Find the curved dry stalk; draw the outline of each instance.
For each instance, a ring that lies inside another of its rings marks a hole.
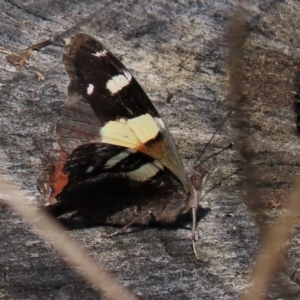
[[[264,297],[267,291],[268,286],[272,281],[277,271],[282,265],[283,261],[288,245],[288,241],[291,235],[294,231],[297,220],[300,214],[300,184],[296,184],[293,188],[289,198],[289,202],[283,214],[277,218],[273,225],[265,235],[264,237],[254,265],[249,286],[243,298],[241,299],[245,300],[260,299]]]
[[[93,259],[77,244],[66,234],[63,232],[63,228],[55,220],[44,213],[35,209],[37,208],[32,205],[25,203],[24,198],[24,194],[16,189],[4,176],[0,174],[0,198],[14,210],[18,214],[30,224],[34,228],[39,230],[38,234],[46,241],[52,244],[55,248],[67,262],[71,266],[76,268],[81,275],[85,278],[87,282],[97,290],[100,295],[112,300],[124,299],[125,300],[133,300],[138,299],[121,285],[121,284],[99,265],[99,263]]]

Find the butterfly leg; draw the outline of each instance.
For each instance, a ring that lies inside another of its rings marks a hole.
[[[195,257],[197,260],[201,261],[200,257],[198,255],[196,249],[195,240],[195,236],[196,220],[196,210],[197,212],[196,208],[193,208],[192,211],[192,222],[193,220],[192,229],[192,236],[191,238],[192,242],[192,246]],[[195,226],[194,224],[195,222]]]
[[[134,224],[141,220],[145,217],[152,214],[152,212],[151,211],[147,211],[145,212],[144,212],[134,219],[128,223],[122,228],[116,231],[111,234],[103,234],[102,237],[107,238],[109,238],[123,233],[123,232]]]
[[[194,204],[192,210],[192,234],[191,238],[193,251],[196,259],[200,261],[202,261],[201,260],[196,251],[195,239],[195,233],[197,222],[197,211],[199,203],[199,199],[198,194],[196,190],[194,190]]]

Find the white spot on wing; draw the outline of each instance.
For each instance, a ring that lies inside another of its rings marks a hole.
[[[124,72],[125,73],[114,76],[107,82],[106,87],[113,95],[120,91],[121,90],[131,82],[132,76],[128,71],[124,71]]]
[[[152,116],[148,114],[145,114],[138,117],[126,120],[124,119],[120,119],[116,121],[110,121],[106,123],[104,127],[101,128],[100,132],[101,138],[101,142],[116,145],[122,146],[128,148],[134,149],[138,148],[143,144],[156,137],[160,130],[156,122]]]
[[[123,151],[118,154],[119,155],[114,156],[106,162],[104,169],[109,169],[111,168],[122,160],[129,156],[131,154],[136,152],[137,151],[130,149],[125,150],[127,151]]]
[[[133,171],[126,173],[131,179],[136,180],[146,180],[152,177],[158,173],[160,169],[153,163],[149,163],[145,164],[139,168]]]
[[[93,84],[89,84],[87,88],[87,94],[90,95],[93,93],[94,89],[94,85]]]
[[[89,166],[86,171],[86,173],[90,173],[94,170],[94,166]]]
[[[92,55],[98,57],[102,57],[106,56],[107,52],[107,50],[103,49],[105,50],[103,50],[100,52],[92,53]]]

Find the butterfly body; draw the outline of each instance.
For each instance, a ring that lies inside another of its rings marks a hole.
[[[57,127],[58,140],[65,161],[59,164],[59,168],[54,164],[53,174],[48,174],[46,192],[49,197],[56,198],[57,202],[47,207],[48,211],[57,216],[70,212],[76,212],[88,219],[98,222],[126,225],[134,219],[136,224],[147,224],[153,221],[163,223],[173,222],[181,214],[197,209],[200,191],[206,172],[199,166],[186,172],[172,137],[149,98],[135,79],[122,63],[97,40],[86,34],[77,34],[68,45],[63,59],[70,79],[68,91],[69,98]],[[57,184],[59,171],[65,184]]]

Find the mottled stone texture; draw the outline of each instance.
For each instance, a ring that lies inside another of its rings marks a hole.
[[[229,105],[227,97],[226,29],[237,3],[233,1],[131,1],[39,1],[1,0],[0,5],[0,46],[11,51],[17,51],[49,38],[55,38],[54,44],[34,53],[28,65],[18,70],[7,62],[3,53],[0,57],[0,170],[15,182],[16,186],[28,191],[28,200],[40,206],[44,203],[36,188],[36,179],[42,167],[42,158],[46,149],[55,148],[55,125],[67,97],[66,91],[69,80],[62,63],[65,39],[77,32],[86,32],[100,39],[128,67],[150,96],[175,138],[181,154],[186,162],[196,157],[227,113]],[[245,85],[250,103],[249,118],[253,151],[252,156],[260,197],[245,202],[243,178],[237,168],[241,166],[239,153],[232,148],[215,159],[201,206],[211,209],[200,221],[197,232],[197,248],[204,261],[198,262],[193,257],[189,239],[190,231],[182,228],[150,228],[109,239],[102,239],[100,234],[114,229],[103,227],[71,231],[70,235],[133,292],[145,299],[237,299],[245,288],[258,245],[260,233],[281,211],[286,201],[286,194],[299,173],[299,139],[295,129],[292,92],[298,89],[300,1],[246,1],[244,6],[249,23],[249,35],[245,45]],[[34,235],[23,222],[5,207],[0,208],[0,299],[98,299],[97,293],[60,259],[52,248]],[[299,299],[299,248],[300,236],[298,232],[292,240],[287,265],[269,291],[269,299]],[[206,155],[226,146],[230,141],[239,139],[228,121],[218,133],[208,148]],[[37,70],[45,76],[45,81],[38,81]]]

